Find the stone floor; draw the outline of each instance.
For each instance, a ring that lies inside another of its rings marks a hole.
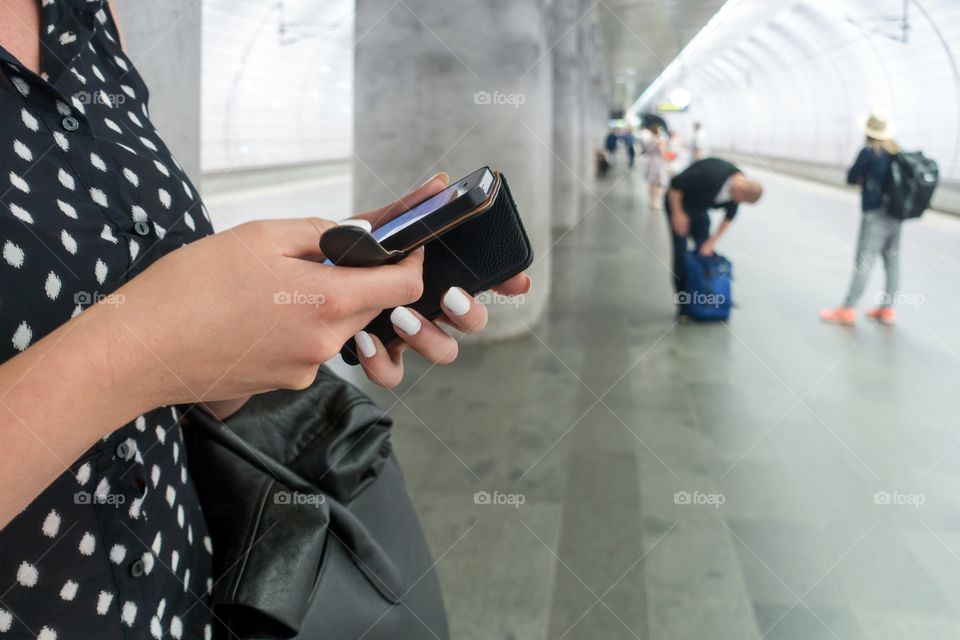
[[[858,219],[856,194],[755,169],[768,191],[760,206],[744,208],[720,249],[735,262],[735,312],[729,324],[678,327],[673,321],[665,224],[662,214],[648,211],[640,173],[616,174],[597,185],[580,223],[553,247],[552,302],[545,317],[526,337],[494,345],[465,347],[457,364],[436,369],[408,356],[408,379],[395,391],[373,390],[397,419],[397,448],[434,552],[456,640],[629,639],[659,640],[960,638],[960,429],[954,404],[960,390],[960,219],[931,214],[906,228],[902,253],[905,303],[896,329],[863,323],[854,330],[821,325],[816,310],[841,299],[849,274]],[[503,504],[478,504],[477,492],[488,492]],[[881,287],[878,270],[863,306]]]

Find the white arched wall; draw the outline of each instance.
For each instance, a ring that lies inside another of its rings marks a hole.
[[[960,131],[960,3],[955,0],[820,0],[800,0],[745,35],[727,42],[709,43],[711,52],[683,69],[682,75],[665,83],[646,103],[656,104],[681,84],[691,91],[694,100],[687,113],[667,116],[671,125],[687,138],[693,121],[704,122],[713,150],[784,166],[792,164],[824,179],[837,180],[863,140],[856,126],[856,116],[876,105],[889,111],[899,127],[898,141],[907,149],[921,149],[939,162],[943,184],[937,203],[942,209],[960,210]],[[898,19],[907,8],[906,43],[896,39],[905,34]]]
[[[352,155],[353,119],[354,0],[281,0],[266,2],[255,0],[204,0],[202,40],[202,168],[206,173],[347,159]]]

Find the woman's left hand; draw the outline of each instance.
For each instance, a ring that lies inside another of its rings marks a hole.
[[[388,388],[394,387],[402,380],[404,372],[402,355],[410,347],[431,362],[438,364],[448,364],[454,361],[458,354],[458,342],[439,326],[440,322],[446,323],[465,333],[477,333],[483,330],[487,321],[487,309],[462,289],[455,287],[447,291],[442,300],[444,316],[436,322],[431,322],[415,311],[405,307],[397,307],[391,314],[391,320],[400,339],[386,346],[375,336],[362,331],[356,337],[360,363],[367,377],[375,383]],[[504,295],[520,295],[529,291],[531,284],[530,278],[522,273],[493,288],[497,292]]]
[[[465,333],[479,333],[487,324],[487,310],[481,303],[456,286],[446,292],[442,300],[443,317],[432,323],[412,309],[401,307],[392,310],[391,319],[400,339],[386,346],[375,336],[360,331],[356,338],[360,363],[367,377],[375,383],[388,388],[394,387],[402,380],[404,372],[402,357],[408,346],[433,363],[448,364],[457,358],[459,343],[438,325],[446,323]],[[356,217],[368,221],[375,229],[417,203],[441,191],[449,185],[447,173],[439,173],[410,194],[392,204]],[[520,273],[492,289],[502,295],[522,295],[529,291],[532,280],[524,273]]]

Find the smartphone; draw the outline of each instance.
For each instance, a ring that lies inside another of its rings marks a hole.
[[[407,211],[372,231],[374,237],[386,250],[406,250],[420,243],[426,238],[458,221],[465,214],[476,208],[488,198],[496,177],[489,167],[484,167],[464,178],[455,182],[442,191],[414,206]]]
[[[423,295],[409,306],[431,321],[443,315],[442,297],[451,286],[458,286],[472,296],[490,288],[521,272],[532,264],[533,251],[505,177],[502,173],[483,167],[416,205],[369,233],[346,225],[329,228],[320,239],[320,248],[334,263],[349,267],[364,267],[394,263],[420,246],[426,246],[423,268]],[[377,336],[386,346],[398,338],[390,320],[391,309],[385,309],[364,328],[367,332]],[[341,351],[345,362],[356,365],[359,361],[354,341],[350,339]]]

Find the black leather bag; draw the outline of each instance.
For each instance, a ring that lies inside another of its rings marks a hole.
[[[448,638],[447,623],[433,561],[390,445],[391,420],[363,393],[323,367],[313,384],[304,391],[278,391],[256,396],[223,423],[196,409],[189,414],[186,435],[190,472],[195,481],[214,547],[214,581],[211,606],[217,618],[217,637],[249,639],[337,639],[394,640],[400,638]]]
[[[459,223],[434,234],[423,245],[425,249],[423,272],[424,292],[420,299],[409,306],[430,320],[441,315],[441,299],[450,287],[459,286],[472,296],[499,284],[530,266],[533,259],[533,251],[505,176],[495,171],[495,183],[486,201],[463,217]],[[372,266],[397,262],[410,251],[388,251],[367,231],[358,226],[342,225],[327,230],[321,237],[321,248],[325,256],[339,266]],[[391,309],[387,309],[371,321],[364,330],[378,336],[385,345],[397,338],[390,317]],[[355,365],[359,362],[355,342],[351,338],[340,352],[345,362]]]

